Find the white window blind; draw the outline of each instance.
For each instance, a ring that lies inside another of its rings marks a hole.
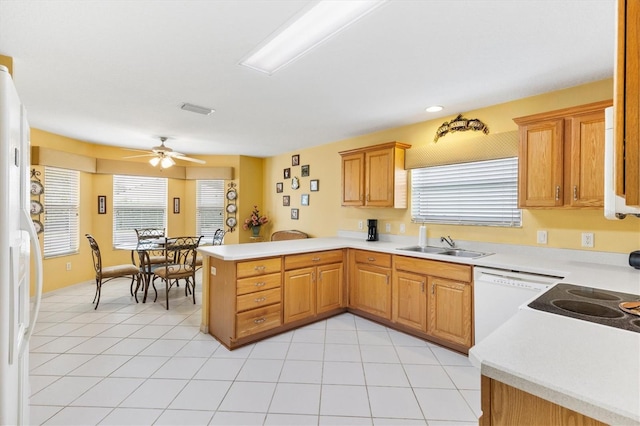
[[[44,258],[78,253],[79,246],[79,184],[79,171],[45,167],[44,171],[45,179],[44,206],[45,210],[44,217]]]
[[[224,229],[223,224],[224,216],[223,212],[224,208],[224,180],[197,180],[196,185],[196,234],[204,236],[204,240],[211,242],[217,229]]]
[[[167,179],[150,177],[113,175],[113,246],[126,243],[135,243],[137,240],[135,228],[166,228],[167,196]]]
[[[521,212],[517,207],[518,185],[518,157],[506,158],[415,169],[411,170],[411,204],[412,220],[419,222],[434,222],[438,223],[517,227],[521,226]]]

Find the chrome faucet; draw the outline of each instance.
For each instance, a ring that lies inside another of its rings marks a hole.
[[[453,240],[450,236],[444,237],[445,236],[441,236],[440,241],[442,242],[446,242],[450,247],[451,248],[455,248],[456,246],[455,242]]]

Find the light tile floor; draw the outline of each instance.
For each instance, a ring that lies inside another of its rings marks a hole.
[[[116,280],[105,285],[98,311],[93,310],[94,283],[88,282],[45,294],[30,350],[31,423],[51,425],[438,425],[475,425],[480,412],[480,375],[465,356],[350,314],[343,314],[230,352],[209,335],[200,333],[201,311],[201,292],[196,292],[197,304],[185,296],[183,286],[171,290],[169,311],[165,310],[164,288],[160,291],[157,302],[137,303],[129,295],[129,280]]]

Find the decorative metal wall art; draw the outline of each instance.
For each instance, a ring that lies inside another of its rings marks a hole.
[[[485,134],[489,134],[489,129],[487,125],[480,120],[475,118],[473,119],[464,118],[461,113],[457,117],[448,122],[443,123],[437,130],[434,138],[434,142],[437,142],[440,137],[442,137],[451,132],[472,130],[475,131],[481,131]]]

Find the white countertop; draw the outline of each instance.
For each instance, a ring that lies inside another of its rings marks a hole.
[[[640,334],[526,308],[469,351],[470,361],[481,368],[482,374],[609,424],[640,424]],[[230,261],[334,249],[353,248],[480,266],[559,276],[558,281],[640,295],[640,271],[626,265],[626,255],[572,250],[552,249],[541,250],[527,247],[474,243],[459,243],[462,248],[495,253],[489,256],[473,259],[398,250],[398,248],[415,245],[415,238],[396,238],[392,241],[367,242],[362,238],[337,237],[204,247],[198,249],[204,254]],[[430,240],[429,245],[442,245]]]

